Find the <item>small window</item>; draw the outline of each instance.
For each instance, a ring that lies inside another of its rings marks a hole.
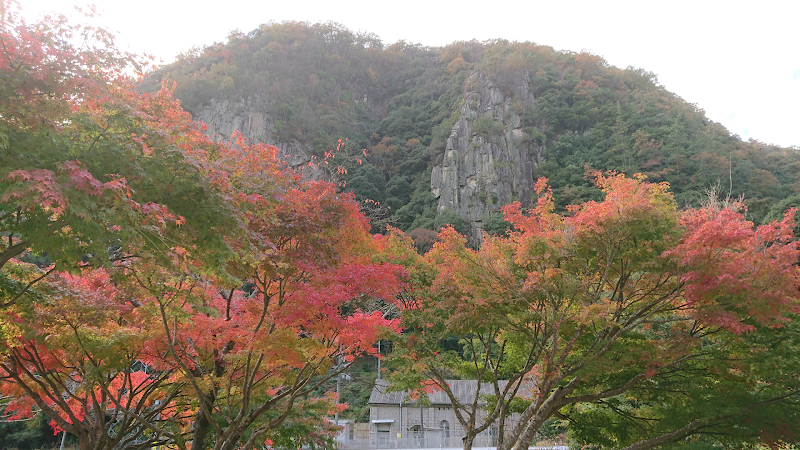
[[[446,420],[444,420],[440,422],[440,427],[442,430],[444,437],[450,437],[450,428],[449,424]]]

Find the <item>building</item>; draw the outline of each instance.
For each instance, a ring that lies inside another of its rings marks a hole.
[[[428,394],[429,405],[425,406],[410,400],[406,391],[388,392],[389,384],[384,380],[377,380],[369,401],[370,409],[369,442],[353,443],[347,447],[399,449],[420,448],[461,448],[465,433],[457,419],[447,396],[443,391],[435,391]],[[455,396],[463,403],[473,402],[477,386],[477,380],[451,380],[447,382]],[[498,434],[497,425],[493,425],[476,437],[472,447],[495,447]],[[482,382],[480,394],[489,394],[494,392],[490,384]],[[514,413],[506,425],[508,430],[518,421],[518,415]]]

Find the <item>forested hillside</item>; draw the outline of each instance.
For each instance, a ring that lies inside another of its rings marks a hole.
[[[559,207],[599,197],[599,190],[591,183],[586,171],[607,170],[646,174],[651,181],[668,181],[680,205],[695,205],[718,183],[722,193],[745,197],[749,218],[760,222],[777,202],[800,192],[800,159],[798,151],[740,139],[706,117],[700,106],[690,104],[658,84],[656,76],[641,68],[618,69],[592,53],[559,52],[548,46],[506,40],[457,42],[439,49],[402,42],[386,45],[374,34],[355,33],[335,23],[288,22],[264,25],[246,34],[232,33],[226,42],[188,52],[152,75],[147,87],[155,87],[163,79],[177,82],[176,96],[196,118],[209,124],[208,132],[225,139],[237,128],[249,139],[277,145],[295,165],[336,148],[338,138],[346,139],[351,152],[366,149],[366,160],[352,165],[346,177],[346,189],[355,192],[358,198],[375,200],[390,208],[390,220],[406,232],[419,227],[431,229],[447,221],[467,232],[469,227],[497,230],[500,205],[519,199],[525,206],[530,201],[532,180],[549,177]],[[453,178],[431,194],[431,173],[438,166]],[[461,149],[448,146],[448,137],[467,140]],[[456,151],[449,162],[445,156],[449,149]]]

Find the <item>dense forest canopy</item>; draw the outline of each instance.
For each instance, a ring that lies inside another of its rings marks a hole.
[[[612,67],[598,55],[560,51],[533,43],[501,40],[456,42],[444,47],[425,47],[401,41],[387,46],[375,34],[355,33],[336,23],[283,22],[264,25],[248,33],[232,33],[226,42],[191,50],[154,73],[146,86],[156,86],[163,78],[177,82],[176,97],[197,117],[214,102],[230,101],[234,104],[254,104],[268,116],[272,142],[279,146],[294,141],[318,156],[336,147],[337,139],[348,139],[353,148],[368,150],[366,161],[349,169],[346,186],[360,198],[378,201],[391,208],[392,220],[400,229],[435,228],[436,200],[430,193],[429,176],[431,167],[441,162],[449,135],[468,96],[468,76],[476,71],[484,72],[511,102],[511,107],[521,118],[521,141],[536,164],[533,179],[543,176],[550,179],[558,207],[600,197],[598,188],[593,187],[586,170],[616,170],[627,174],[644,173],[653,182],[669,182],[679,204],[697,206],[709,188],[719,185],[718,191],[735,198],[743,196],[750,218],[760,223],[775,204],[800,192],[800,154],[796,148],[782,148],[733,137],[721,124],[708,120],[700,106],[688,103],[659,85],[655,74],[642,69]],[[494,122],[484,115],[473,123],[472,132],[490,138],[501,135],[508,124]],[[515,91],[523,80],[530,85],[531,102]]]

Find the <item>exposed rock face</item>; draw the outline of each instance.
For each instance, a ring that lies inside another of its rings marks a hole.
[[[263,143],[277,147],[281,151],[279,155],[293,167],[307,163],[310,159],[310,148],[297,141],[277,142],[272,133],[272,123],[267,112],[264,107],[259,105],[260,101],[256,98],[251,98],[241,102],[221,101],[212,100],[211,104],[196,116],[195,120],[205,123],[208,127],[206,133],[216,141],[229,139],[234,131],[239,130],[244,137],[253,143]]]
[[[535,101],[529,90],[529,76],[513,87],[513,92],[504,94],[483,72],[473,72],[465,82],[464,104],[461,109],[461,114],[448,139],[442,161],[433,166],[431,180],[432,193],[438,198],[438,212],[448,209],[456,210],[471,227],[472,238],[480,239],[483,219],[490,213],[499,211],[500,206],[519,200],[525,207],[530,203],[533,184],[533,170],[540,161],[543,148],[529,141],[524,134],[522,120],[519,114]]]
[[[543,148],[528,138],[522,128],[532,124],[523,124],[522,114],[535,100],[529,90],[529,77],[519,80],[508,92],[504,92],[483,72],[475,71],[465,81],[464,101],[460,115],[449,136],[444,154],[432,169],[431,188],[438,201],[437,212],[453,209],[470,225],[472,238],[480,239],[484,221],[488,214],[499,212],[500,206],[519,200],[525,207],[530,203],[533,183],[533,171],[541,159]],[[252,97],[242,101],[213,101],[194,118],[208,125],[207,134],[217,141],[228,139],[236,129],[251,142],[261,142],[275,146],[281,150],[280,155],[292,166],[302,165],[310,161],[311,149],[299,141],[279,142],[274,138],[269,111],[262,99]]]

